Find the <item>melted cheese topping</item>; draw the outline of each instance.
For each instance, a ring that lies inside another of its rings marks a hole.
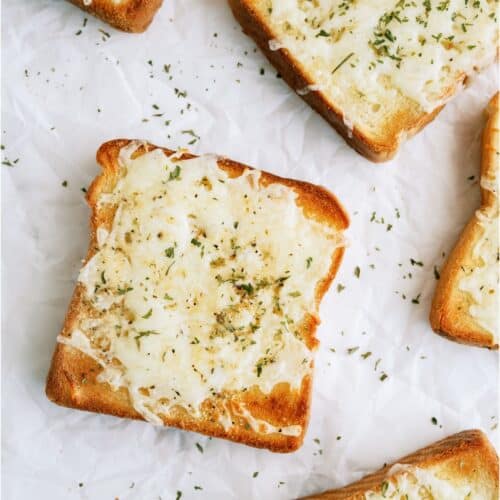
[[[477,497],[472,496],[472,489],[468,486],[451,484],[450,482],[439,478],[430,470],[426,470],[405,464],[396,464],[388,471],[388,479],[381,484],[380,491],[369,491],[365,493],[365,500],[371,500],[394,499],[403,500],[472,500]]]
[[[115,388],[127,387],[134,406],[146,419],[158,423],[174,406],[180,406],[196,417],[200,417],[200,405],[209,398],[218,399],[226,409],[231,395],[255,387],[268,394],[277,383],[288,383],[292,389],[299,389],[304,376],[311,372],[312,355],[301,335],[301,322],[306,314],[317,315],[315,294],[317,284],[326,274],[335,250],[341,243],[338,232],[307,217],[296,203],[296,192],[281,184],[259,185],[260,171],[246,170],[239,178],[231,178],[219,168],[215,157],[207,156],[186,160],[166,156],[159,148],[132,160],[131,155],[138,145],[134,143],[120,152],[120,164],[124,173],[111,194],[101,194],[99,205],[117,207],[111,229],[98,228],[98,250],[81,271],[79,279],[85,290],[85,300],[92,312],[79,322],[70,337],[59,337],[59,341],[76,347],[96,359],[105,368],[98,378]],[[247,409],[235,403],[234,413],[243,417],[254,430],[264,433],[278,432],[300,436],[301,426],[278,428],[254,418]],[[218,420],[227,428],[232,424],[228,413]]]
[[[497,149],[495,153],[496,166],[495,177],[489,179],[481,178],[481,188],[493,192],[495,202],[492,206],[477,211],[476,216],[483,232],[472,250],[472,255],[475,260],[481,262],[468,275],[460,280],[459,289],[470,294],[474,302],[469,308],[469,313],[477,322],[483,328],[491,334],[496,344],[500,338],[500,296],[499,292],[500,274],[500,240],[499,229],[500,225],[498,195],[498,170],[500,161],[498,148],[499,134],[498,112],[493,126],[495,130],[492,141]]]
[[[480,69],[493,61],[496,53],[498,34],[496,11],[498,5],[496,0],[465,1],[461,0],[424,0],[420,1],[398,0],[357,1],[349,0],[262,0],[262,10],[278,38],[269,42],[270,50],[288,49],[312,76],[314,81],[334,101],[340,103],[347,88],[366,104],[374,106],[381,102],[390,102],[392,92],[395,98],[398,91],[415,101],[426,111],[431,111],[444,102],[444,94],[449,87],[454,87],[461,76]]]

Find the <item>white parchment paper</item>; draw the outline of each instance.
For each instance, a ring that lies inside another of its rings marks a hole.
[[[2,160],[14,166],[2,165],[3,247],[3,348],[2,381],[3,449],[2,488],[5,499],[149,499],[200,498],[268,499],[291,498],[350,482],[390,461],[452,433],[469,428],[481,428],[497,443],[497,354],[456,344],[432,334],[427,318],[436,281],[434,275],[479,202],[478,170],[483,109],[498,85],[493,67],[477,78],[421,133],[404,146],[396,161],[376,166],[354,153],[327,124],[291,92],[235,22],[225,0],[167,0],[148,31],[142,35],[122,34],[61,0],[4,0],[2,7]],[[322,305],[311,423],[303,446],[296,454],[280,455],[176,430],[61,408],[48,402],[44,394],[44,379],[88,240],[88,211],[82,191],[99,171],[93,156],[100,143],[116,137],[141,138],[169,147],[188,146],[195,152],[216,152],[281,175],[323,184],[337,195],[351,214],[350,245],[336,280]]]

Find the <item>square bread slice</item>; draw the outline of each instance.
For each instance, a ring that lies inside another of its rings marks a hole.
[[[324,188],[304,182],[281,178],[214,155],[196,157],[188,153],[171,151],[138,141],[114,140],[101,145],[96,157],[104,172],[93,181],[86,197],[92,210],[90,244],[54,355],[45,390],[50,400],[65,406],[172,426],[279,452],[295,451],[301,444],[308,424],[319,304],[340,265],[344,250],[342,231],[348,227],[348,217],[335,197]]]
[[[123,31],[139,33],[145,31],[152,21],[155,14],[162,4],[163,0],[69,0],[74,4],[86,11],[100,18],[112,26]]]
[[[431,309],[430,320],[432,328],[438,333],[458,342],[494,349],[498,349],[500,330],[500,300],[499,285],[500,271],[499,210],[498,191],[500,160],[500,137],[499,94],[497,93],[491,100],[487,109],[488,118],[483,135],[480,181],[482,202],[479,208],[464,229],[456,245],[448,257],[437,285]]]
[[[369,475],[356,482],[342,488],[307,497],[310,500],[379,500],[386,499],[409,500],[498,500],[499,469],[497,453],[485,435],[480,430],[469,430],[453,435],[400,459],[395,463],[385,466],[379,471]]]
[[[489,0],[466,1],[458,0],[412,2],[391,0],[228,0],[233,12],[246,34],[253,38],[287,83],[334,127],[353,148],[372,161],[379,162],[391,159],[403,141],[417,132],[435,117],[448,99],[452,97],[470,75],[491,63],[496,58],[498,42],[497,2]]]

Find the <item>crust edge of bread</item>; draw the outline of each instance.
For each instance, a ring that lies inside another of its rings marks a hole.
[[[70,0],[70,2],[87,12],[99,18],[114,27],[125,32],[136,33],[142,33],[149,27],[156,13],[162,5],[163,0],[125,0],[119,5],[114,4],[111,0],[94,0],[87,6],[83,0]]]
[[[114,391],[106,384],[98,383],[95,378],[100,370],[98,363],[78,350],[58,342],[53,356],[46,383],[46,396],[53,402],[62,406],[99,413],[140,420],[145,420],[131,405],[126,389]],[[312,391],[312,375],[304,378],[298,395],[294,400],[295,408],[294,425],[300,424],[303,430],[299,436],[288,436],[277,434],[261,434],[239,426],[231,426],[227,432],[220,424],[190,418],[186,412],[178,412],[164,419],[165,425],[238,442],[256,447],[265,448],[275,452],[293,452],[301,446],[308,424]],[[348,227],[349,219],[344,209],[336,197],[324,188],[301,181],[282,178],[263,171],[261,179],[263,183],[279,182],[294,188],[305,211],[324,217],[330,225],[341,231]],[[119,150],[133,141],[126,139],[117,139],[105,143],[99,148],[96,157],[103,170],[92,182],[87,194],[87,199],[91,209],[91,231],[89,247],[85,262],[93,255],[97,238],[96,234],[97,228],[102,222],[96,209],[100,192],[113,187],[118,172],[117,159]],[[343,258],[344,248],[339,246],[334,252],[329,270],[317,287],[316,298],[318,305],[334,277]],[[77,314],[83,288],[77,284],[61,332],[69,331]],[[251,167],[226,158],[219,158],[218,165],[238,175],[246,169]],[[308,329],[306,342],[313,350],[317,344],[315,333],[319,320],[315,317],[307,318]],[[269,403],[284,406],[279,401],[284,391],[277,388],[269,396]],[[142,143],[146,151],[158,147],[149,143]],[[181,159],[194,158],[192,154],[186,153]],[[174,151],[159,147],[170,156]]]
[[[458,306],[451,296],[458,281],[462,263],[470,253],[482,230],[476,215],[474,214],[466,225],[449,255],[441,272],[441,276],[435,290],[430,313],[430,321],[432,329],[437,333],[453,341],[474,346],[497,350],[499,346],[494,340],[493,336],[474,321],[468,313],[458,312]],[[494,153],[495,147],[493,138],[494,130],[495,114],[499,113],[499,93],[497,92],[491,99],[486,109],[487,119],[482,138],[482,153],[480,177],[495,178],[495,169],[499,167],[495,162],[499,161]],[[481,201],[480,210],[487,208],[494,203],[494,194],[481,187]],[[466,317],[466,324],[462,326],[457,320],[458,315]],[[464,297],[467,292],[461,292],[457,297]]]
[[[305,497],[304,500],[364,500],[366,491],[380,491],[383,481],[391,477],[397,477],[397,473],[387,475],[391,468],[396,464],[407,464],[422,468],[428,468],[439,465],[447,466],[453,469],[459,468],[461,463],[469,466],[475,474],[479,466],[485,473],[493,485],[491,499],[498,498],[498,488],[499,466],[497,453],[485,434],[479,430],[467,430],[447,437],[397,460],[373,473],[366,476],[355,482],[340,488]]]

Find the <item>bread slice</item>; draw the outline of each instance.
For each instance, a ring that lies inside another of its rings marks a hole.
[[[309,418],[314,351],[317,345],[318,306],[341,262],[344,250],[342,231],[348,227],[348,217],[335,197],[322,187],[261,172],[225,158],[178,153],[146,143],[118,139],[101,145],[96,156],[103,170],[89,188],[87,198],[92,211],[90,245],[53,358],[46,386],[47,397],[59,405],[173,426],[280,452],[294,451],[301,445]]]
[[[480,430],[468,430],[448,437],[403,458],[356,482],[342,488],[307,497],[308,499],[335,500],[395,499],[402,500],[432,499],[449,500],[498,500],[498,481],[499,471],[497,454],[485,435]]]
[[[287,83],[334,127],[353,148],[372,161],[381,162],[392,158],[403,141],[417,132],[435,117],[448,99],[454,95],[468,76],[493,61],[497,51],[498,32],[495,2],[451,0],[444,2],[347,1],[341,0],[228,0],[233,12],[246,34],[253,38]]]
[[[74,4],[86,11],[100,18],[114,27],[127,32],[133,32],[137,33],[144,32],[148,27],[152,21],[155,14],[162,4],[163,0],[69,0]]]
[[[499,129],[499,97],[498,92],[491,100],[487,109],[488,119],[483,136],[481,174],[481,205],[464,229],[455,247],[449,255],[441,274],[435,293],[431,309],[430,320],[433,330],[457,342],[494,349],[498,349],[500,330],[499,259],[499,214],[498,191],[500,158]]]

